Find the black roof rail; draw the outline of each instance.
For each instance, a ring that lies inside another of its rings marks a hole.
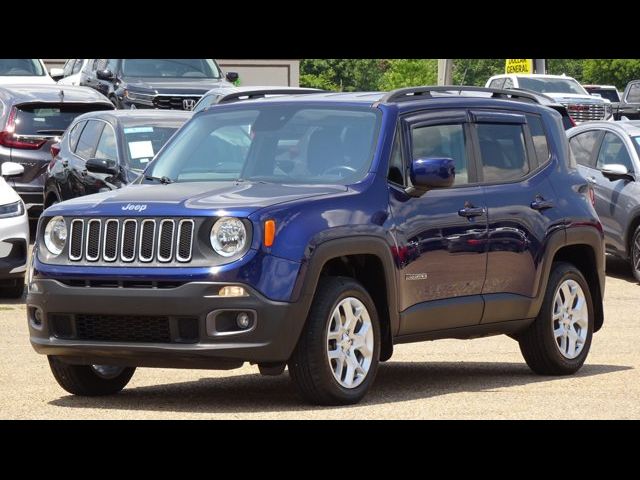
[[[532,101],[536,103],[540,103],[539,99],[536,94],[527,92],[520,90],[511,90],[469,86],[421,86],[419,87],[412,87],[397,89],[386,93],[377,103],[395,103],[405,101],[417,100],[421,97],[426,98],[433,98],[432,92],[471,92],[492,93],[491,98],[521,99],[527,101]]]
[[[248,97],[248,99],[258,98],[262,98],[268,95],[294,95],[320,93],[326,93],[325,90],[310,88],[286,88],[288,89],[273,87],[275,88],[259,88],[248,90],[237,91],[225,94],[224,94],[218,99],[216,103],[227,103],[244,97]]]

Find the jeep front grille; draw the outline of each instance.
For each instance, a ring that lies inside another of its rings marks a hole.
[[[110,263],[118,260],[129,263],[134,262],[148,263],[154,261],[165,263],[175,261],[183,263],[190,262],[192,257],[194,223],[193,219],[112,219],[75,219],[71,221],[70,234],[69,257],[70,261],[106,262]]]

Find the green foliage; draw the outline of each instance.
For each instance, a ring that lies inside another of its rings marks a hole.
[[[394,59],[388,61],[388,68],[384,73],[378,85],[380,90],[390,90],[403,87],[425,85],[437,85],[437,60],[433,59]]]
[[[615,85],[619,89],[624,89],[627,83],[632,80],[640,79],[640,59],[589,59],[584,61],[583,66],[584,83],[605,84]]]
[[[339,91],[377,90],[380,78],[386,67],[386,61],[377,59],[305,59],[300,62],[300,86]]]
[[[577,59],[546,59],[547,74],[560,75],[564,74],[574,78],[579,82],[583,82],[583,68],[585,60]]]
[[[452,79],[454,85],[461,85],[484,86],[486,82],[491,76],[504,73],[505,63],[505,59],[455,59],[453,63]]]

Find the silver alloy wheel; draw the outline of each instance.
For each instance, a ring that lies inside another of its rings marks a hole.
[[[124,367],[108,365],[91,365],[91,367],[96,374],[100,377],[104,379],[112,379],[117,377],[121,374],[124,369]]]
[[[561,283],[556,292],[553,305],[552,324],[555,342],[561,354],[568,359],[574,359],[582,352],[587,338],[589,321],[588,307],[585,295],[580,285],[575,280],[569,279]]]
[[[367,308],[358,298],[348,297],[339,302],[332,313],[328,326],[327,339],[327,355],[330,367],[334,377],[341,386],[350,389],[358,387],[365,379],[370,369],[373,357],[374,341],[374,336],[372,324]]]
[[[632,267],[635,271],[640,272],[640,235],[636,235],[633,240],[632,253]]]

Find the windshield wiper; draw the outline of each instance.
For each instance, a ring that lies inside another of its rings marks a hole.
[[[147,180],[157,181],[161,183],[162,184],[167,184],[174,183],[174,180],[173,180],[166,176],[158,177],[146,175],[143,177]]]

